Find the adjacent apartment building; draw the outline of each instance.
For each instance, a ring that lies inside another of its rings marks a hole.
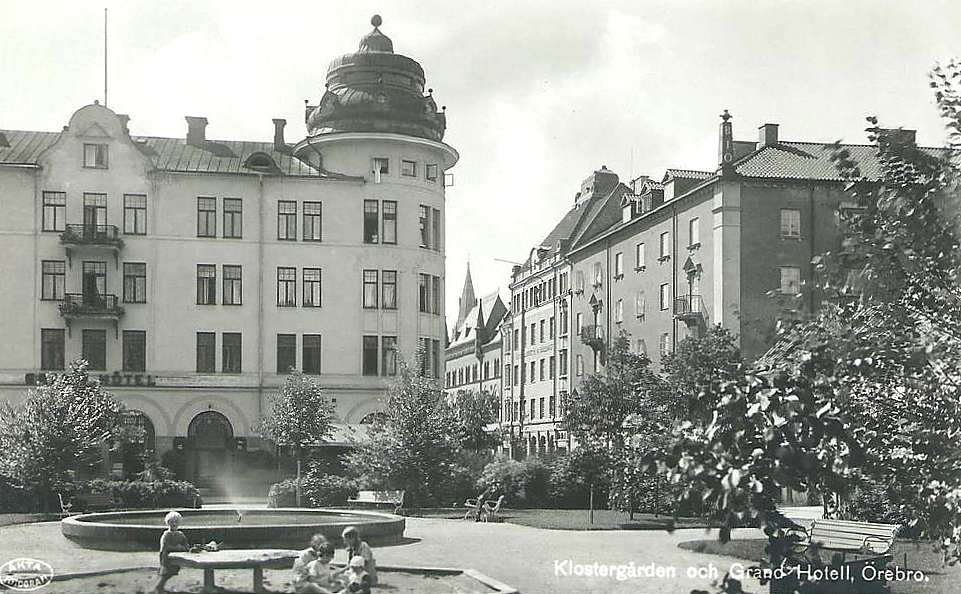
[[[655,370],[682,338],[700,333],[718,323],[732,330],[748,360],[759,357],[771,344],[777,312],[784,306],[813,310],[821,297],[804,284],[814,279],[813,256],[839,246],[838,213],[849,205],[832,156],[835,148],[822,143],[781,140],[777,123],[761,125],[757,141],[734,141],[731,117],[725,112],[720,123],[718,168],[714,171],[668,170],[659,182],[643,176],[625,184],[604,167],[585,180],[572,208],[512,275],[510,311],[504,322],[504,430],[514,437],[503,446],[517,456],[547,452],[571,446],[563,427],[562,404],[588,374],[603,373],[612,339],[624,334],[633,350],[648,354]],[[876,178],[879,170],[874,146],[846,144],[842,146],[867,178]],[[856,291],[856,270],[847,286],[837,288],[840,293]]]
[[[0,400],[15,400],[81,356],[89,362],[91,372],[133,411],[131,421],[145,428],[144,450],[185,452],[188,478],[204,485],[231,471],[232,450],[265,448],[254,427],[290,368],[315,377],[335,404],[340,425],[362,424],[379,411],[388,378],[396,372],[399,355],[412,361],[422,351],[423,372],[439,379],[443,376],[445,172],[457,162],[458,152],[443,142],[447,119],[425,87],[424,70],[414,59],[395,53],[376,16],[357,50],[331,61],[321,101],[305,109],[306,134],[292,145],[285,140],[285,120],[265,126],[266,141],[208,139],[205,117],[188,117],[184,138],[131,135],[127,117],[95,102],[76,111],[61,132],[0,130],[0,393]]]

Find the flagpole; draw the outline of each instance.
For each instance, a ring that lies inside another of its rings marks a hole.
[[[108,100],[107,55],[107,28],[108,24],[107,15],[107,9],[105,6],[104,11],[104,106],[108,106]]]

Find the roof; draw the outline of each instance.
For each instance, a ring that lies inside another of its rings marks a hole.
[[[806,142],[781,141],[774,145],[766,146],[734,163],[736,173],[745,177],[831,181],[843,181],[835,162],[832,157],[836,149],[833,144]],[[870,145],[841,144],[841,148],[849,151],[849,157],[859,168],[866,179],[879,179],[881,172],[877,156],[877,147]],[[921,150],[933,156],[943,156],[945,149],[933,148],[921,148]]]
[[[682,178],[697,179],[701,180],[706,179],[714,175],[714,172],[710,172],[673,168],[668,168],[663,179],[665,181],[671,178]]]
[[[262,153],[270,157],[278,168],[270,173],[297,177],[340,178],[320,171],[291,155],[275,150],[273,142],[207,140],[204,147],[189,145],[184,139],[148,136],[130,136],[135,145],[159,170],[189,173],[219,173],[256,175],[265,172],[243,166],[248,158],[257,153]],[[55,144],[62,133],[13,130],[0,130],[7,142],[0,144],[0,164],[27,165],[39,165],[40,156]]]
[[[484,324],[480,332],[483,345],[496,337],[496,329],[500,324],[506,312],[506,307],[500,297],[499,292],[495,291],[478,299],[462,321],[458,323],[454,330],[449,348],[460,346],[471,342],[478,338],[478,324]]]

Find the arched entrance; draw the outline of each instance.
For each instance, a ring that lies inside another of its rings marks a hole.
[[[204,411],[192,419],[188,428],[187,451],[187,478],[198,487],[215,488],[219,483],[218,478],[230,474],[232,458],[233,429],[228,419],[221,413],[214,411]]]
[[[144,462],[154,459],[155,447],[155,429],[153,424],[146,414],[138,410],[129,410],[122,416],[125,429],[125,438],[120,447],[120,458],[119,462],[122,466],[122,474],[126,477],[130,477],[144,470]]]

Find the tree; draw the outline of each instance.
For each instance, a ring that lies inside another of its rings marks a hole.
[[[401,361],[398,375],[388,387],[383,416],[373,422],[367,443],[362,443],[349,457],[348,464],[368,487],[377,488],[402,489],[406,491],[405,500],[418,507],[435,503],[443,497],[462,446],[459,436],[459,421],[446,403],[443,391],[438,388],[436,381],[418,374],[407,364]]]
[[[497,409],[499,405],[497,397],[491,393],[484,391],[478,392],[463,390],[459,390],[455,393],[450,395],[444,400],[444,404],[449,410],[445,413],[452,417],[455,424],[456,438],[463,448],[477,452],[496,448],[500,441],[500,434],[498,429],[490,427],[497,423]]]
[[[334,409],[318,385],[310,378],[295,370],[289,373],[279,392],[270,398],[267,413],[260,421],[259,428],[261,435],[277,444],[291,447],[297,461],[297,506],[302,505],[302,489],[301,485],[302,463],[304,452],[307,447],[322,443],[331,434]]]
[[[124,432],[122,418],[124,406],[87,374],[87,362],[81,360],[72,364],[69,372],[55,376],[51,383],[32,389],[25,400],[15,405],[5,402],[0,405],[0,473],[14,486],[24,490],[35,501],[42,501],[45,508],[52,493],[72,482],[74,474],[91,469],[102,461],[105,452],[120,441]]]
[[[714,325],[702,336],[689,336],[679,342],[675,350],[661,359],[666,388],[670,396],[667,403],[672,407],[675,418],[696,420],[706,424],[710,419],[715,403],[709,398],[717,393],[720,384],[743,377],[744,363],[734,335],[721,325]]]
[[[958,368],[961,364],[961,296],[957,275],[961,261],[955,208],[959,200],[959,173],[951,152],[919,149],[907,133],[880,128],[875,118],[869,118],[868,137],[875,146],[879,178],[867,180],[846,151],[837,146],[836,158],[855,207],[841,214],[842,246],[818,258],[822,306],[811,320],[791,320],[779,326],[779,344],[743,378],[720,383],[715,393],[714,418],[706,428],[684,424],[672,456],[665,461],[672,480],[683,486],[687,495],[709,501],[725,537],[738,521],[761,520],[769,537],[770,564],[792,559],[792,536],[774,507],[780,487],[804,490],[812,487],[843,502],[853,486],[863,481],[887,486],[886,494],[905,522],[940,545],[953,560],[961,559],[961,446],[956,438],[961,415]],[[961,78],[961,67],[954,63],[934,71],[932,85],[956,147],[961,136],[961,98],[955,86]],[[784,592],[804,587],[798,580],[771,585]],[[844,515],[844,504],[827,511]]]

